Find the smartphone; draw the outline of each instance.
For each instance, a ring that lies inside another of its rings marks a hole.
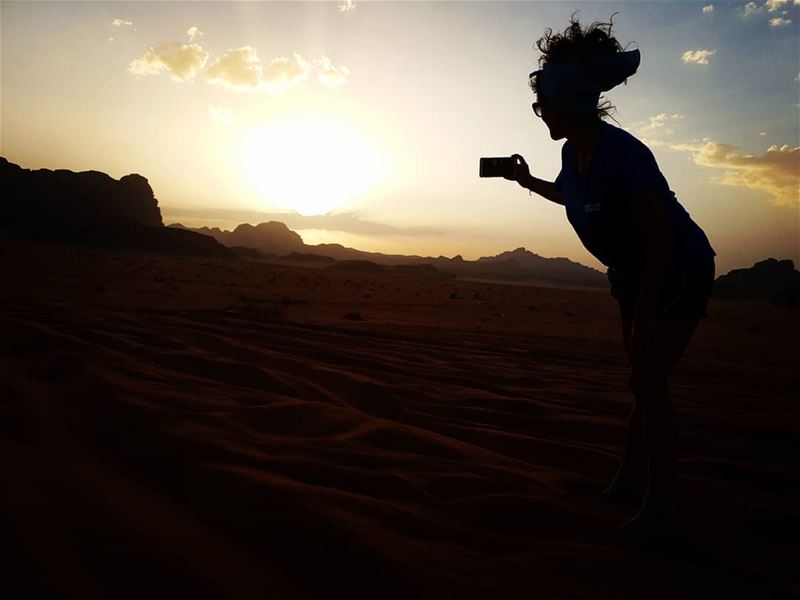
[[[511,174],[516,163],[515,159],[511,157],[480,157],[479,177],[502,177],[506,174]]]

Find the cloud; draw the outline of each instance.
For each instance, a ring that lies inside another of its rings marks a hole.
[[[204,35],[202,31],[201,32],[197,26],[192,26],[187,29],[186,34],[190,41],[194,41],[195,37],[200,37]]]
[[[338,66],[333,65],[328,57],[323,55],[320,59],[314,62],[318,69],[317,76],[319,82],[328,87],[336,87],[345,84],[350,73],[349,69],[344,66]]]
[[[341,0],[338,5],[338,12],[354,12],[358,9],[354,1],[354,0]]]
[[[312,72],[316,69],[317,81],[328,87],[336,87],[345,84],[350,73],[347,67],[334,65],[330,59],[324,55],[319,59],[310,61],[295,53],[290,57],[276,57],[263,67],[255,49],[249,46],[231,50],[218,58],[206,70],[207,80],[211,83],[221,84],[232,90],[253,92],[264,91],[274,94],[280,94],[292,89],[308,79]]]
[[[312,64],[305,60],[299,54],[295,53],[291,58],[287,57],[282,57],[274,58],[269,64],[265,72],[265,81],[267,89],[272,93],[281,93],[295,87],[307,79],[312,68]]]
[[[706,49],[699,49],[697,50],[691,50],[687,51],[682,54],[682,59],[684,63],[709,64],[708,58],[716,54],[716,50]]]
[[[759,136],[766,136],[767,134],[767,133],[763,131],[759,133]]]
[[[714,6],[712,5],[706,5],[708,6],[703,6],[702,9],[703,14],[709,14],[713,12],[714,10]]]
[[[741,153],[737,147],[726,144],[714,142],[705,137],[701,142],[671,145],[671,149],[690,153],[695,164],[704,167],[725,170],[720,176],[712,178],[712,182],[722,185],[736,186],[762,191],[770,196],[775,205],[792,206],[800,204],[800,146],[796,147],[771,145],[763,155],[757,156]]]
[[[781,17],[777,17],[769,20],[769,25],[772,27],[777,27],[786,26],[791,24],[791,19],[785,19]]]
[[[263,85],[263,72],[260,59],[255,48],[248,46],[229,50],[220,56],[208,66],[205,72],[206,78],[209,83],[221,85],[230,89],[238,91],[258,91]]]
[[[202,71],[209,57],[208,53],[198,44],[181,44],[171,43],[148,48],[142,57],[136,59],[129,64],[128,71],[140,76],[151,75],[156,75],[163,71],[169,72],[175,81],[192,81],[198,72]]]
[[[741,9],[741,13],[744,18],[746,18],[761,11],[763,7],[759,7],[756,2],[749,2]]]
[[[209,105],[208,109],[211,119],[215,122],[224,125],[229,125],[233,123],[233,116],[232,112],[229,108],[217,106]]]
[[[641,134],[645,134],[649,132],[660,131],[669,134],[674,133],[674,130],[666,126],[670,120],[683,119],[685,115],[677,114],[668,115],[667,113],[661,113],[651,117],[649,117],[647,124],[638,128],[638,132]]]
[[[112,21],[112,25],[116,27],[129,26],[133,27],[133,23],[131,21],[122,19],[115,19]]]
[[[345,65],[336,65],[325,55],[315,60],[307,60],[297,53],[289,57],[276,57],[264,67],[255,47],[245,46],[228,50],[208,64],[209,54],[197,43],[170,43],[149,48],[141,57],[131,62],[127,70],[137,75],[156,75],[163,71],[170,72],[175,81],[191,81],[201,72],[208,83],[222,86],[234,91],[255,93],[263,91],[274,94],[283,93],[306,81],[314,71],[317,81],[326,87],[337,87],[345,84],[351,72]],[[195,25],[186,30],[187,36],[191,39],[204,35]]]
[[[780,9],[783,5],[789,3],[791,0],[766,0],[764,4],[768,11],[769,12],[774,12]],[[800,3],[796,1],[795,4]]]

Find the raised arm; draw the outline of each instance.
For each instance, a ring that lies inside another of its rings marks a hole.
[[[519,183],[524,187],[549,200],[560,205],[564,205],[564,201],[561,193],[556,186],[554,182],[547,181],[530,176],[528,180]]]
[[[561,193],[556,186],[554,182],[550,182],[533,177],[530,173],[528,165],[522,156],[518,154],[511,155],[516,161],[513,171],[504,176],[507,179],[518,182],[521,186],[551,201],[560,205],[564,205],[564,201]]]

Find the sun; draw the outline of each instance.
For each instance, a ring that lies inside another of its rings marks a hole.
[[[304,215],[318,215],[345,206],[385,177],[385,164],[378,150],[352,125],[345,122],[319,116],[310,115],[286,117],[249,129],[242,140],[240,161],[249,184],[262,202],[281,209],[292,210]]]

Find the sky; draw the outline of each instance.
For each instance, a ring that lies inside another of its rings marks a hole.
[[[479,157],[523,154],[535,176],[552,182],[559,173],[563,140],[551,141],[546,125],[532,113],[528,74],[539,67],[535,42],[548,28],[563,32],[575,10],[582,25],[613,19],[612,33],[626,49],[639,48],[642,58],[638,73],[604,96],[616,106],[612,121],[647,144],[680,203],[705,231],[717,253],[717,274],[771,257],[792,259],[800,267],[800,0],[693,2],[381,2],[334,0],[325,2],[2,2],[0,15],[0,155],[24,167],[102,171],[116,178],[136,172],[150,180],[166,223],[231,228],[242,222],[284,221],[309,243],[336,242],[363,250],[472,259],[522,247],[547,257],[563,257],[606,270],[581,244],[560,207],[503,179],[478,178]]]

